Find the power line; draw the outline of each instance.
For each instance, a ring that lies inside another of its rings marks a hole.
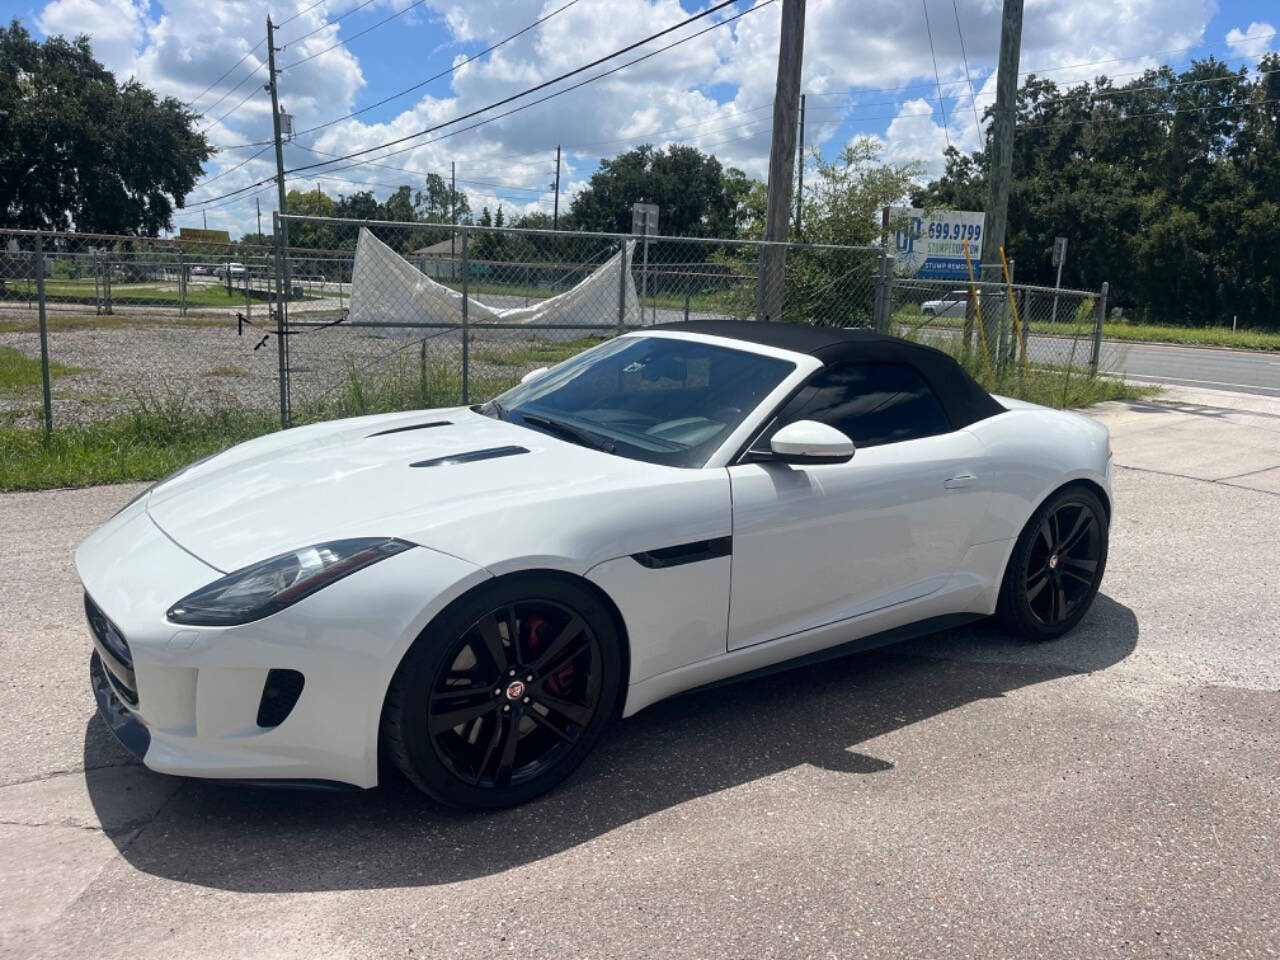
[[[451,137],[537,105],[643,61],[766,7],[778,0],[765,0],[757,5],[639,57],[531,102],[428,141],[388,152],[377,159],[383,159]],[[587,69],[594,64],[587,65],[494,103],[440,124],[435,127],[386,143],[320,163],[293,168],[285,173],[293,173],[325,166],[372,152],[417,137],[486,111]],[[594,63],[602,62],[664,34],[669,33],[692,21],[706,16],[736,1],[725,1],[682,22],[602,58]],[[268,182],[272,178],[268,178],[204,201],[210,203],[248,191]],[[371,161],[358,161],[343,169],[349,169]]]
[[[204,186],[236,171],[259,157],[274,145],[270,142],[255,153],[240,162],[234,166],[224,170],[220,170],[217,174],[202,181],[200,186]]]
[[[206,94],[220,83],[232,72],[248,59],[265,41],[261,39],[237,61],[215,80],[194,97],[185,103],[185,106],[191,107]]]
[[[1138,54],[1122,57],[1080,62],[1056,67],[1046,67],[1026,70],[1019,72],[1019,79],[1033,75],[1042,76],[1077,70],[1085,67],[1118,62],[1124,62],[1199,49],[1210,46],[1219,46],[1224,44],[1198,44],[1180,48],[1171,48],[1146,54]],[[891,87],[865,87],[859,92],[872,92],[887,93],[926,88],[933,86],[926,83],[915,83]],[[856,96],[848,90],[808,93],[813,97]],[[1172,68],[1176,64],[1161,64],[1156,67],[1125,73],[1111,74],[1112,77],[1137,75],[1168,66]],[[1224,57],[1218,61],[1229,64],[1232,60],[1254,63],[1259,57],[1241,55],[1236,57]],[[1280,35],[1280,31],[1273,31],[1239,38],[1239,40],[1267,38]],[[942,85],[946,87],[963,85],[965,80],[955,80]]]
[[[310,61],[347,43],[359,38],[414,9],[422,5],[427,0],[415,0],[411,4],[344,40],[340,40],[321,50],[294,61],[279,68],[279,73]]]
[[[956,0],[952,0],[953,11],[957,28],[965,71],[965,77],[969,92],[975,121],[975,128],[980,134],[981,124],[976,107],[976,97],[973,90],[967,58]]]
[[[298,43],[329,27],[336,25],[344,19],[372,4],[376,0],[365,0],[359,5],[336,18],[332,20],[326,20],[318,26],[306,33],[294,38],[282,45],[281,50]],[[284,21],[278,27],[288,22]]]
[[[723,0],[716,4],[673,25],[597,59],[519,92],[441,123],[379,145],[350,153],[338,159],[345,160],[360,156],[423,136],[514,101],[576,75],[690,24],[737,2],[737,0]],[[716,24],[720,26],[746,14],[760,9],[777,0],[765,0],[765,2]],[[339,160],[331,160],[324,163],[297,168],[291,172],[331,164]],[[607,71],[590,79],[592,80],[607,76]],[[623,66],[639,62],[643,57]],[[573,89],[569,87],[557,94]],[[548,97],[534,103],[544,102]],[[700,34],[693,34],[689,39]]]
[[[929,19],[926,0],[921,0],[925,19],[928,38],[939,98],[938,104],[942,117],[944,134],[948,147],[950,147],[949,133],[946,119],[945,106],[942,100],[941,84],[939,75]]]
[[[460,68],[469,64],[533,29],[565,10],[579,2],[579,0],[570,0],[562,6],[479,52],[424,80],[353,112],[297,132],[299,136],[328,127],[372,110],[455,72]]]

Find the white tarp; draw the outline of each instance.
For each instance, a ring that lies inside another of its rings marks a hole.
[[[462,294],[432,279],[373,235],[367,228],[360,228],[351,282],[348,320],[358,322],[414,325],[419,324],[462,323]],[[480,325],[489,322],[536,324],[563,324],[602,327],[617,325],[618,313],[620,254],[616,254],[570,290],[527,306],[500,308],[482,304],[473,297],[467,297],[468,323]],[[640,323],[640,311],[630,269],[625,282],[625,323]],[[413,326],[387,328],[386,333],[393,336],[414,336]],[[630,264],[635,243],[629,241],[625,252]]]

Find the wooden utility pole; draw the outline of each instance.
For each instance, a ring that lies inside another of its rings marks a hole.
[[[255,197],[255,202],[257,221],[257,230],[259,241],[260,243],[262,237],[261,226],[261,218],[260,197]]]
[[[267,42],[269,77],[268,87],[271,99],[278,202],[276,239],[278,274],[280,278],[276,310],[281,418],[282,426],[289,426],[289,411],[287,365],[286,307],[291,291],[288,251],[288,222],[284,218],[287,208],[280,112],[277,85],[278,74],[275,64],[274,27],[269,15],[267,21]]]
[[[1004,0],[999,55],[996,100],[989,144],[989,195],[986,208],[980,258],[983,279],[993,271],[999,276],[1001,258],[1000,251],[1005,243],[1008,201],[1012,169],[1017,103],[1018,76],[1024,0]],[[993,345],[998,317],[996,311],[991,311],[991,317],[984,316],[983,336],[989,349]]]
[[[457,223],[456,206],[456,161],[451,161],[450,202],[450,220],[451,226],[456,227]],[[450,247],[451,255],[450,264],[451,268],[450,272],[451,278],[454,277],[454,265],[456,254],[456,230],[450,230]]]
[[[554,187],[553,224],[553,229],[558,230],[558,203],[560,190],[561,150],[561,146],[557,145],[556,165]]]
[[[805,134],[805,118],[806,98],[803,92],[800,96],[800,108],[798,154],[798,181],[795,208],[795,224],[797,236],[801,236],[802,224],[803,187],[805,158],[804,152]]]
[[[789,238],[792,187],[795,173],[795,158],[803,53],[805,0],[783,0],[770,159],[764,240],[776,242],[760,247],[759,272],[756,318],[760,320],[778,320],[782,312],[785,277],[786,242]]]

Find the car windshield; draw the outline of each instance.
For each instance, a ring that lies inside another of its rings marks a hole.
[[[678,467],[700,467],[752,410],[795,369],[792,362],[751,352],[685,339],[635,336],[613,339],[566,361],[539,378],[516,387],[479,408],[481,413],[502,418],[587,446],[629,458]]]

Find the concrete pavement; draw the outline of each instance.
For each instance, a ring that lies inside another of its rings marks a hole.
[[[1276,564],[1280,539],[1280,400],[1173,389],[1157,403],[1109,404],[1093,412],[1114,430],[1116,507],[1109,567],[1097,605],[1073,635],[1049,646],[1018,644],[983,626],[660,704],[617,726],[569,784],[523,809],[482,816],[438,811],[397,780],[361,796],[271,792],[156,776],[129,760],[96,719],[87,681],[88,644],[70,554],[76,543],[138,489],[134,486],[0,496],[0,901],[0,956],[9,957],[855,957],[1271,957],[1280,951],[1280,598]]]

